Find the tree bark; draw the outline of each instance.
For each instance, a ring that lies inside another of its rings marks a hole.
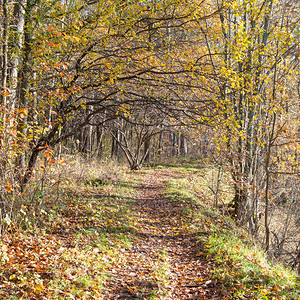
[[[162,131],[159,135],[158,149],[157,153],[159,157],[161,157],[163,152],[163,133]]]
[[[184,135],[181,134],[180,137],[180,155],[185,156],[186,156],[188,152],[186,139]]]
[[[24,27],[25,23],[25,9],[27,6],[27,0],[20,0],[15,2],[13,15],[14,25],[15,30],[14,35],[13,45],[15,53],[14,53],[11,64],[12,65],[11,70],[10,81],[11,87],[10,85],[11,93],[9,98],[11,102],[9,103],[10,109],[14,109],[18,105],[17,100],[18,76],[23,55],[22,51],[23,47]]]
[[[2,18],[1,22],[3,27],[1,36],[2,42],[1,64],[1,88],[0,92],[1,92],[0,96],[1,102],[0,102],[6,109],[7,101],[7,94],[8,92],[7,87],[8,65],[8,13],[7,0],[3,0],[2,5]],[[6,119],[4,115],[3,122],[4,127],[5,125],[5,121]]]
[[[22,50],[22,56],[20,64],[21,68],[18,73],[17,95],[17,102],[18,108],[24,110],[28,108],[28,97],[30,85],[29,82],[31,75],[31,71],[30,64],[31,60],[30,56],[31,50],[31,44],[32,34],[30,29],[31,15],[31,6],[29,2],[27,2],[27,6],[24,15],[24,23],[23,27],[24,35],[24,40]],[[27,116],[23,111],[19,117],[18,121],[17,132],[19,136],[20,144],[25,144],[26,142],[24,138],[27,132],[27,125],[28,121]],[[18,154],[16,164],[16,169],[23,170],[25,166],[25,161],[26,155],[25,151]]]
[[[148,139],[144,142],[144,153],[145,157],[144,161],[148,163],[150,158],[150,138]]]

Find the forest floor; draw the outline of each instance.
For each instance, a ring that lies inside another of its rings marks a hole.
[[[233,228],[216,213],[213,221],[209,212],[204,213],[203,199],[199,202],[193,195],[198,193],[199,183],[196,179],[199,171],[174,168],[156,168],[134,172],[126,171],[125,177],[117,181],[111,182],[94,177],[82,183],[62,186],[53,191],[53,184],[48,196],[44,193],[39,209],[33,215],[28,212],[33,210],[31,201],[27,210],[23,207],[24,221],[23,228],[18,228],[12,224],[0,242],[0,299],[125,299],[265,299],[299,299],[294,292],[300,285],[294,282],[290,285],[279,282],[284,276],[279,273],[277,282],[270,281],[273,275],[269,269],[263,269],[256,254],[242,251],[244,247],[235,238],[239,233],[233,231],[232,248],[251,265],[247,270],[242,268],[242,262],[232,260],[220,244],[231,240],[226,230],[222,238],[221,232],[225,227],[232,232]],[[253,296],[253,292],[258,293],[259,297]],[[281,297],[280,294],[293,296]]]
[[[143,182],[137,186],[138,194],[133,206],[133,214],[136,222],[137,234],[133,247],[125,249],[123,253],[126,263],[115,267],[111,271],[114,276],[105,283],[104,299],[143,299],[156,296],[166,299],[229,299],[228,294],[223,285],[218,283],[212,278],[210,270],[215,267],[214,260],[206,258],[201,242],[197,238],[193,229],[189,228],[190,220],[187,216],[183,203],[178,202],[164,196],[166,185],[170,180],[182,175],[173,170],[158,170],[154,172],[148,173]]]

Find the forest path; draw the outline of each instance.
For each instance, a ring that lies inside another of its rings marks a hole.
[[[146,172],[142,183],[137,186],[138,196],[133,205],[132,220],[137,231],[135,241],[131,248],[126,248],[121,255],[117,264],[113,264],[110,271],[114,275],[106,282],[103,294],[103,299],[208,299],[228,299],[217,282],[211,277],[210,270],[216,265],[212,259],[207,259],[203,251],[201,243],[190,228],[191,220],[186,212],[187,207],[178,201],[164,196],[167,184],[171,179],[183,177],[177,170],[162,170],[158,169]]]

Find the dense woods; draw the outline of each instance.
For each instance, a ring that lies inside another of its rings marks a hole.
[[[228,207],[239,226],[243,226],[262,246],[269,256],[280,261],[300,272],[300,206],[299,197],[300,147],[299,132],[300,94],[299,61],[300,49],[299,2],[291,0],[253,0],[249,1],[231,0],[201,1],[153,0],[143,1],[127,0],[105,1],[1,0],[0,27],[0,103],[1,116],[0,123],[0,195],[1,233],[5,233],[12,221],[16,224],[24,217],[18,213],[25,204],[24,197],[36,174],[48,166],[63,163],[67,157],[80,155],[86,159],[125,161],[132,170],[140,170],[143,165],[191,156],[217,170],[213,188],[216,207]],[[225,174],[230,175],[230,184],[234,192],[230,203],[225,203],[219,193],[219,183]],[[30,200],[39,201],[40,195]]]

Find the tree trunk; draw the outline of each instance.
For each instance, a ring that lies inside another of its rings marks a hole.
[[[185,156],[186,156],[188,152],[186,139],[184,135],[181,134],[180,137],[180,155]]]
[[[235,195],[233,200],[234,214],[238,224],[239,226],[245,225],[248,220],[248,215],[247,198],[247,191],[244,189],[236,186],[235,189]]]
[[[104,131],[102,126],[97,126],[96,131],[96,136],[97,142],[96,140],[97,145],[96,146],[97,148],[95,152],[95,156],[101,158],[103,150],[103,141]]]
[[[112,139],[111,157],[112,158],[114,158],[119,159],[120,151],[120,141],[121,143],[120,137],[120,133],[119,129],[115,129],[113,135],[115,136]]]
[[[161,157],[163,152],[163,133],[162,131],[159,135],[158,151],[157,152],[158,156]]]
[[[22,56],[20,66],[21,64],[21,68],[18,73],[17,95],[18,108],[24,110],[28,108],[28,97],[30,85],[29,83],[31,75],[30,59],[31,47],[31,36],[30,21],[31,7],[28,2],[26,9],[24,13],[24,23],[23,27],[24,33],[24,42],[22,50]],[[18,121],[17,132],[19,136],[20,144],[27,143],[24,139],[27,133],[27,125],[28,119],[26,114],[22,112],[20,116]],[[21,170],[25,168],[25,152],[21,151],[18,155],[16,163],[16,169]]]
[[[148,163],[150,158],[150,139],[147,139],[144,144],[144,153],[145,157],[144,161]]]
[[[172,155],[173,157],[177,155],[178,153],[178,146],[177,135],[178,134],[174,133],[171,135],[172,139]]]
[[[2,69],[1,76],[1,90],[0,99],[1,99],[0,103],[6,108],[7,102],[7,98],[8,90],[7,92],[8,61],[8,15],[7,0],[3,0],[2,7],[2,18],[1,22],[3,27],[1,37],[2,43],[1,64],[1,71]],[[4,127],[5,125],[5,121],[6,119],[4,115],[3,122]]]
[[[10,104],[9,102],[10,109],[14,109],[16,106],[17,97],[18,77],[18,71],[20,70],[20,66],[22,61],[22,54],[21,50],[23,49],[24,25],[25,25],[25,9],[27,6],[27,0],[20,0],[15,2],[13,16],[15,32],[14,33],[14,53],[13,58],[11,64],[11,73],[10,78],[11,76],[10,84],[11,82],[10,90],[11,88],[10,100]]]

